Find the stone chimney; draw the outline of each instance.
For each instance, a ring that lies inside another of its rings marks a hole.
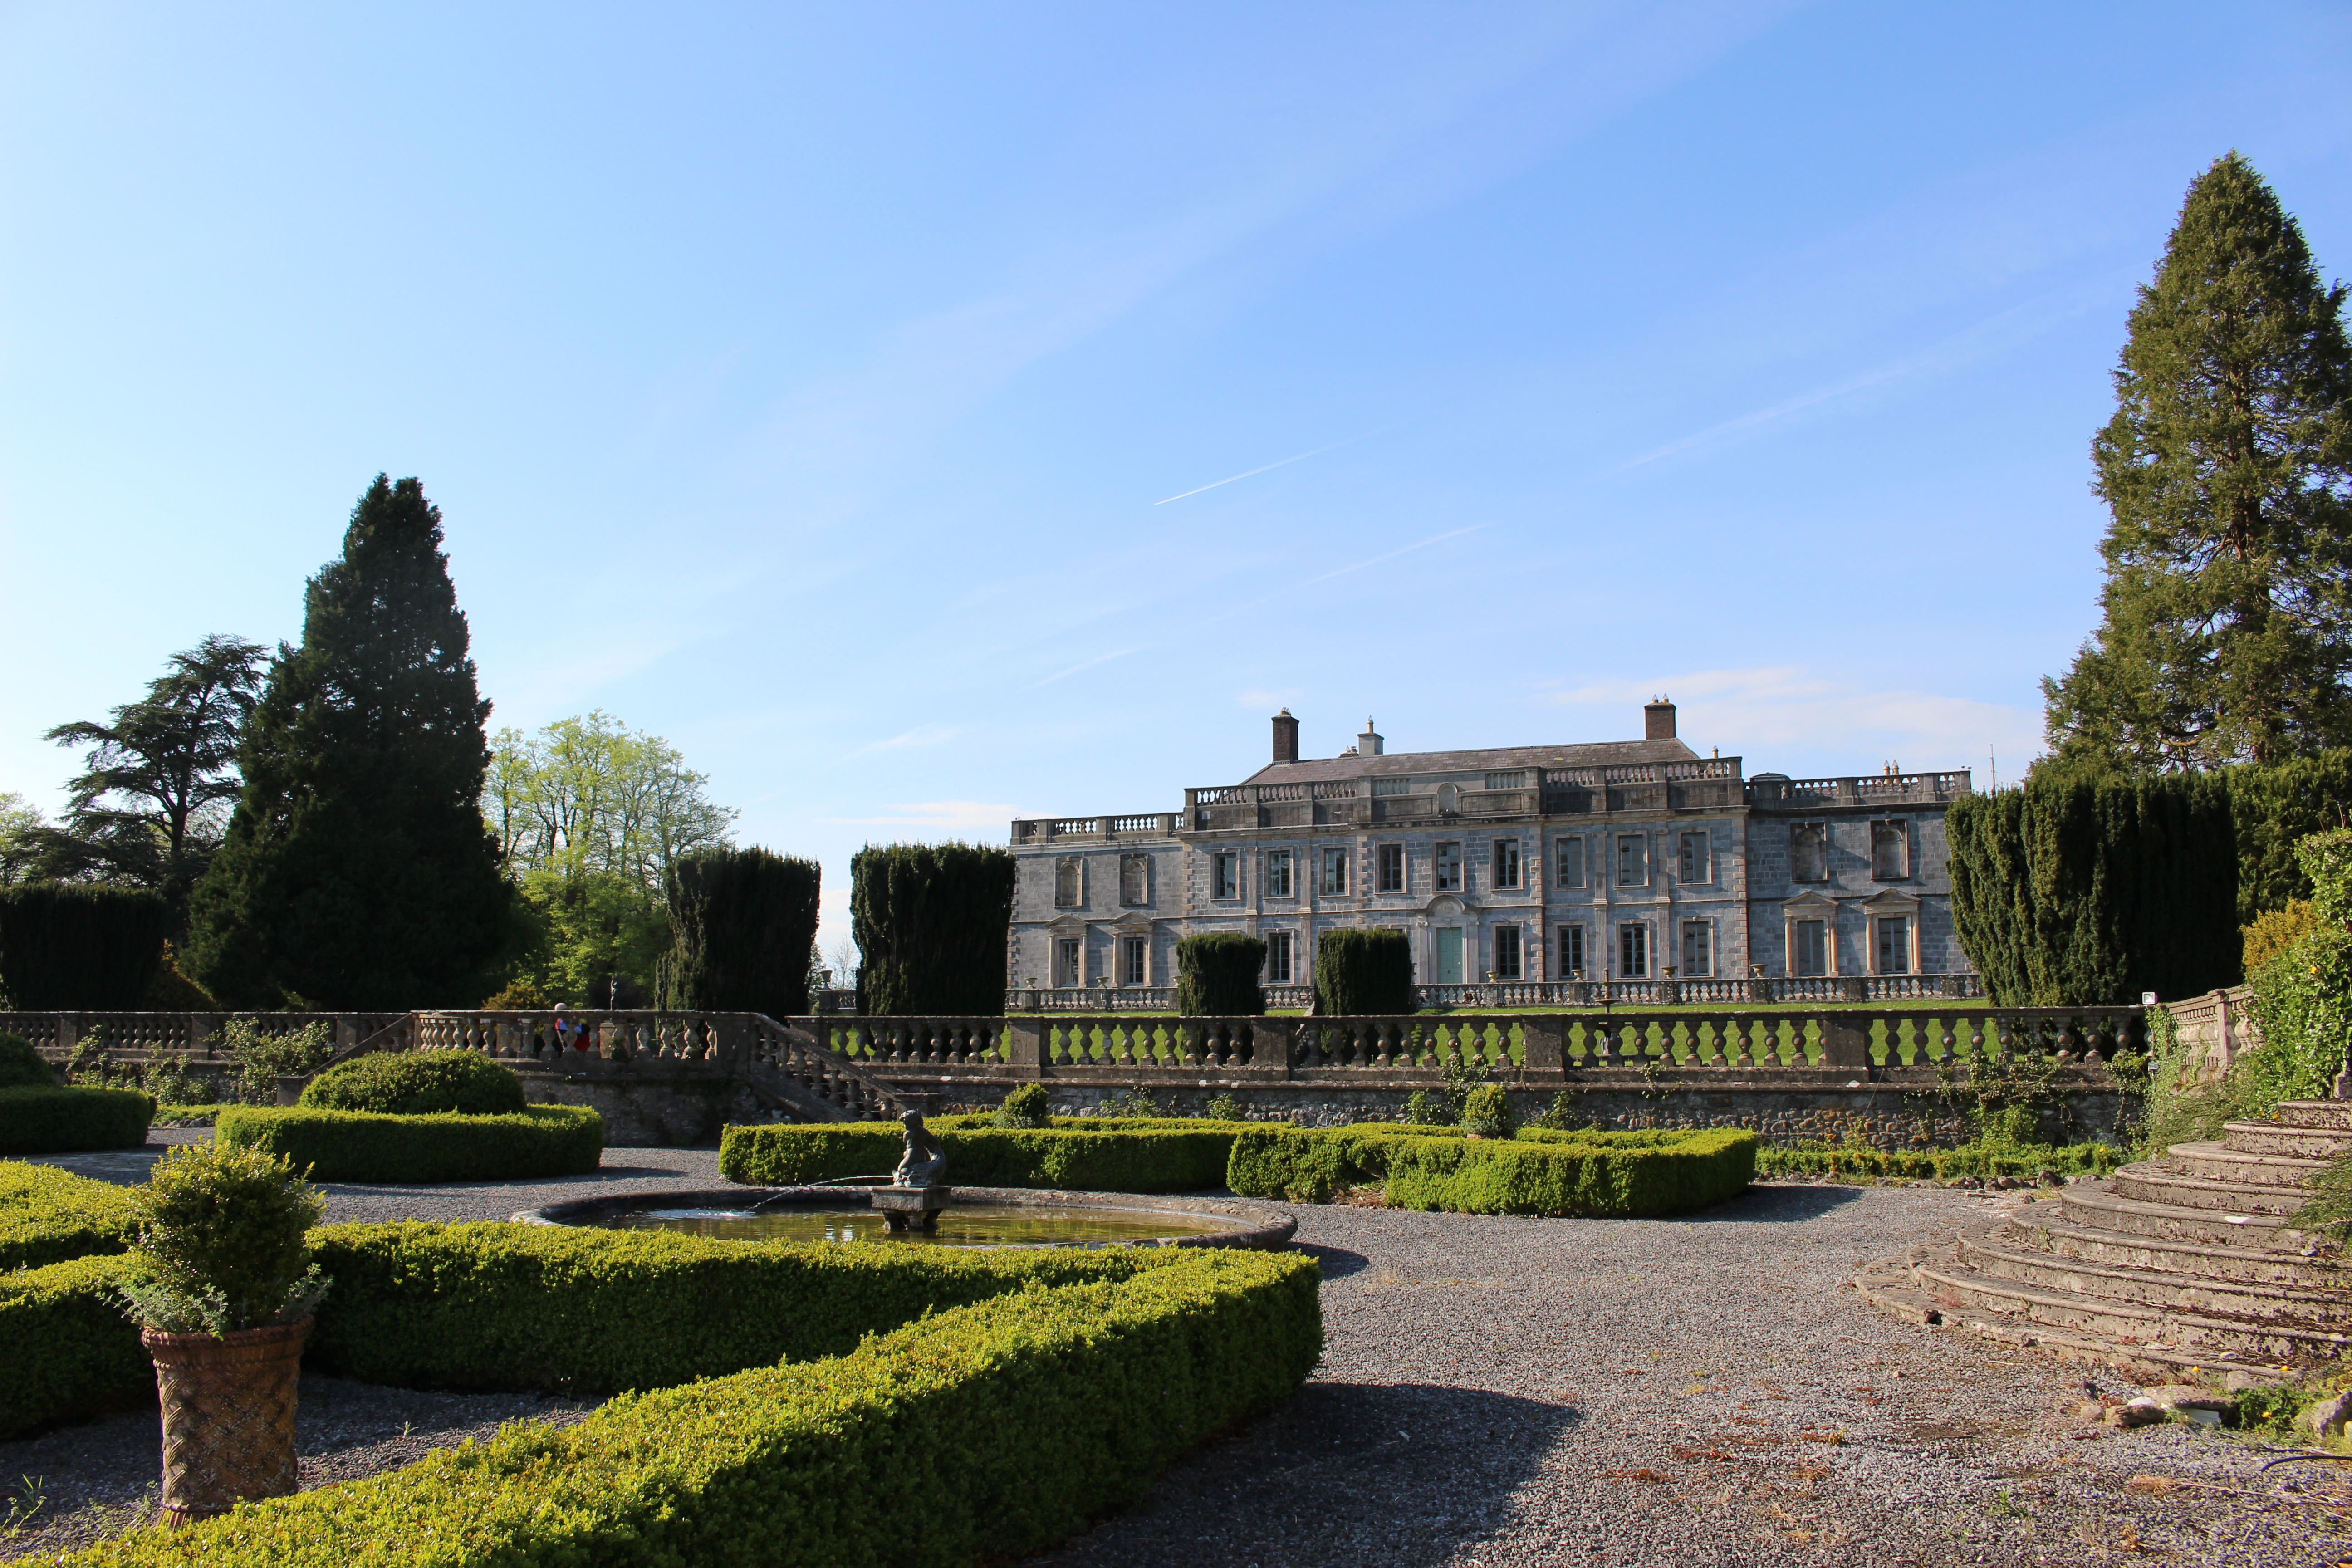
[[[1368,756],[1383,754],[1384,740],[1376,731],[1372,719],[1368,717],[1365,731],[1358,737],[1357,751],[1360,755]]]
[[[1675,708],[1669,699],[1663,697],[1651,700],[1644,708],[1645,740],[1675,739],[1676,735]]]
[[[1298,758],[1298,721],[1286,708],[1272,719],[1272,761],[1277,763],[1297,762]]]

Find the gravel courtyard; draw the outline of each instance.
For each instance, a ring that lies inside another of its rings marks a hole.
[[[1857,1267],[2021,1196],[1933,1189],[1768,1186],[1686,1221],[1615,1222],[1433,1215],[1349,1207],[1298,1207],[1300,1242],[1322,1260],[1328,1344],[1323,1368],[1290,1405],[1177,1466],[1136,1507],[1034,1562],[1041,1568],[1215,1564],[1251,1568],[1586,1563],[2062,1563],[2155,1555],[2176,1563],[2305,1567],[2352,1560],[2352,1466],[2300,1463],[2261,1473],[2270,1449],[2177,1425],[2118,1433],[2076,1417],[2086,1375],[2105,1393],[2129,1391],[2115,1375],[1907,1324],[1867,1310],[1843,1283]],[[0,1556],[55,1550],[135,1518],[156,1462],[153,1416],[113,1416],[0,1446],[0,1486],[20,1503],[37,1477],[44,1507],[24,1529],[0,1531]],[[425,1394],[310,1379],[301,1409],[305,1482],[370,1472],[517,1416],[571,1418],[575,1409],[538,1396]],[[533,1184],[327,1189],[330,1220],[494,1218],[565,1196],[717,1185],[714,1151],[613,1150],[598,1175]]]

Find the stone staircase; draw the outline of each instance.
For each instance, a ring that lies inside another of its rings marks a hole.
[[[2125,1166],[2108,1182],[2073,1184],[2044,1199],[1970,1226],[1955,1237],[1865,1269],[1854,1282],[1867,1300],[1919,1324],[1969,1328],[2005,1341],[2122,1368],[2142,1380],[2176,1378],[2183,1367],[2212,1372],[2311,1366],[2352,1356],[2352,1265],[2327,1238],[2294,1230],[2286,1220],[2307,1198],[2309,1179],[2352,1142],[2352,1100],[2283,1102],[2270,1122],[2229,1123],[2222,1142],[2175,1144],[2163,1159]]]

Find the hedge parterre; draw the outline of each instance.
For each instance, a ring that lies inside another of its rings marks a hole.
[[[947,1180],[959,1184],[1156,1194],[1214,1190],[1225,1184],[1231,1148],[1245,1124],[1167,1121],[1097,1131],[1060,1125],[1041,1129],[1001,1129],[976,1118],[943,1118],[931,1124],[945,1146]],[[727,1180],[756,1185],[792,1185],[890,1172],[901,1153],[901,1133],[894,1124],[824,1123],[803,1125],[729,1126],[722,1134],[719,1171]]]
[[[222,1111],[215,1120],[215,1137],[228,1145],[256,1147],[288,1158],[314,1181],[356,1183],[426,1183],[504,1180],[593,1173],[600,1164],[604,1126],[599,1113],[583,1107],[546,1105],[502,1115],[446,1113],[397,1115],[311,1108],[239,1107]]]
[[[1239,1195],[1320,1202],[1344,1186],[1384,1181],[1391,1206],[1454,1212],[1616,1217],[1685,1213],[1737,1195],[1752,1180],[1759,1138],[1747,1131],[1598,1132],[1528,1129],[1514,1139],[1466,1139],[1449,1130],[1393,1124],[1360,1124],[1328,1131],[1263,1126],[1242,1132],[1234,1140],[1227,1184]]]
[[[81,1176],[47,1165],[0,1161],[0,1272],[39,1267],[94,1254],[120,1252],[128,1245],[131,1219],[127,1188]]]
[[[0,1087],[0,1155],[59,1153],[139,1147],[145,1142],[156,1102],[142,1090],[123,1089],[28,1086]]]

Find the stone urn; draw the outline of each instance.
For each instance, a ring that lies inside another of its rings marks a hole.
[[[169,1524],[181,1525],[226,1513],[238,1501],[291,1494],[299,1488],[295,1442],[295,1416],[300,1358],[313,1320],[216,1334],[142,1330],[142,1342],[155,1363],[163,1430],[162,1509]]]

